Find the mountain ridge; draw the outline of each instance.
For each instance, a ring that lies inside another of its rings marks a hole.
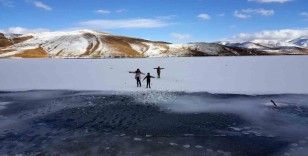
[[[153,41],[144,39],[125,36],[120,36],[84,29],[85,30],[45,32],[33,33],[18,35],[13,34],[7,35],[0,33],[0,58],[126,58],[165,57],[203,56],[231,56],[282,55],[304,55],[308,54],[307,39],[290,40],[290,45],[296,45],[294,46],[286,46],[289,44],[282,43],[283,46],[274,46],[270,44],[260,43],[249,41],[240,43],[224,42],[211,43],[199,42],[183,44],[174,44],[162,41]]]

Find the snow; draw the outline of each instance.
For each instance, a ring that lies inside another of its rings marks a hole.
[[[223,50],[222,49],[222,48],[216,44],[206,43],[194,43],[196,44],[191,44],[192,48],[195,49],[199,50],[200,51],[207,52],[207,54],[214,55],[218,55],[218,52]]]
[[[270,48],[277,48],[292,47],[307,48],[308,43],[308,39],[304,38],[298,38],[290,41],[286,40],[275,40],[257,39],[242,42],[230,41],[225,41],[217,42],[222,45],[226,45],[238,47],[252,49],[258,49],[262,50]]]
[[[21,35],[21,37],[25,37],[25,41],[5,48],[0,50],[8,51],[0,54],[0,57],[14,57],[14,55],[19,54],[27,50],[31,50],[41,48],[46,52],[47,52],[49,57],[60,58],[99,58],[118,57],[120,51],[122,46],[126,47],[128,43],[133,50],[137,51],[138,54],[146,57],[159,57],[182,56],[188,56],[195,50],[201,51],[208,55],[217,55],[225,50],[223,45],[252,49],[257,49],[269,52],[271,54],[284,52],[287,54],[306,54],[307,43],[307,39],[303,38],[299,38],[291,41],[268,40],[258,39],[239,43],[230,41],[231,42],[205,43],[199,42],[187,44],[171,44],[147,41],[131,38],[126,38],[122,36],[118,36],[84,29],[86,30],[64,31],[46,32],[32,33]],[[120,38],[124,39],[125,43],[109,40],[106,36]],[[117,48],[116,44],[122,45]],[[239,54],[235,51],[233,51],[234,54]],[[114,46],[111,42],[116,43]],[[299,50],[296,48],[304,48]]]
[[[143,44],[147,45],[149,47],[147,51],[145,52],[145,56],[152,57],[162,57],[164,56],[160,53],[163,51],[165,51],[168,49],[161,46],[157,45],[159,44],[151,43],[143,42]]]
[[[291,43],[285,42],[287,41],[272,40],[267,40],[257,39],[252,41],[251,42],[255,43],[260,44],[267,47],[274,47],[272,48],[279,47],[290,47],[297,46]]]
[[[164,58],[130,59],[80,59],[76,60],[62,59],[23,59],[19,60],[13,59],[4,59],[0,61],[0,90],[22,90],[45,89],[93,90],[116,91],[149,91],[149,89],[145,89],[145,81],[142,88],[136,88],[134,75],[127,72],[140,68],[143,73],[151,72],[152,76],[156,76],[156,72],[153,68],[159,66],[166,68],[162,72],[162,79],[152,79],[152,90],[163,91],[209,92],[214,93],[236,93],[251,94],[308,93],[308,75],[307,71],[308,67],[308,56],[274,56],[270,57],[202,57]]]
[[[32,38],[23,42],[14,45],[3,50],[13,50],[13,52],[2,54],[1,53],[0,57],[4,57],[9,56],[20,53],[26,50],[39,48],[40,45],[46,52],[53,56],[62,57],[76,57],[83,54],[87,51],[88,46],[92,44],[93,46],[98,44],[98,48],[96,52],[101,50],[104,51],[104,50],[108,51],[103,44],[99,38],[110,34],[96,32],[91,30],[80,30],[76,31],[66,31],[48,32],[32,33],[23,35],[20,37],[27,37],[32,36]],[[94,35],[89,38],[87,38],[83,35],[88,34]],[[89,49],[92,50],[94,49]]]
[[[107,36],[113,36],[112,34],[102,33],[90,30],[77,30],[75,31],[63,31],[49,32],[31,33],[20,36],[23,37],[33,37],[23,42],[18,43],[4,49],[2,50],[7,50],[12,51],[6,53],[0,54],[0,57],[11,57],[24,51],[27,50],[35,49],[40,47],[49,54],[50,57],[59,58],[77,58],[84,57],[82,58],[99,57],[114,57],[115,53],[118,53],[119,49],[113,47],[109,42],[103,39]],[[156,57],[179,56],[179,55],[184,56],[187,52],[188,45],[183,45],[181,46],[163,43],[159,43],[148,41],[139,41],[131,38],[132,42],[127,42],[131,47],[134,50],[146,57]],[[177,48],[182,48],[180,49],[185,52],[180,52]],[[172,51],[172,54],[168,54],[168,50]],[[115,36],[113,37],[118,37],[123,38],[122,36]],[[90,54],[86,53],[90,51]]]
[[[239,46],[237,47],[252,49],[263,49],[266,47],[258,45],[252,42],[246,42],[239,44]]]
[[[140,52],[144,52],[148,49],[147,48],[144,44],[143,46],[139,44],[130,44],[131,48],[136,51]]]

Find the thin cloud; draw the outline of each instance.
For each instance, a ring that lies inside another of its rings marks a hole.
[[[114,12],[119,13],[123,13],[128,11],[125,9],[119,9]]]
[[[304,19],[304,20],[308,20],[308,12],[301,12],[299,15],[305,18]]]
[[[197,17],[202,20],[210,20],[211,18],[212,17],[208,14],[204,13],[200,14],[197,16]]]
[[[176,15],[168,15],[166,16],[158,16],[155,18],[159,19],[164,20],[169,20],[173,19],[177,17]]]
[[[252,17],[254,15],[266,16],[270,16],[274,15],[275,11],[274,10],[260,9],[244,9],[240,10],[236,10],[235,9],[234,16],[238,18],[245,19]]]
[[[242,13],[242,12],[237,10],[234,12],[234,16],[238,18],[245,19],[252,17],[250,16],[252,15]]]
[[[171,37],[177,40],[186,40],[191,38],[191,35],[187,34],[177,33],[171,33],[171,35],[170,33]]]
[[[53,10],[52,9],[51,7],[44,3],[40,1],[34,1],[33,3],[35,7],[49,11]]]
[[[94,11],[99,14],[110,14],[111,12],[111,11],[103,9],[99,9],[99,10]]]
[[[308,18],[308,12],[303,12],[299,14],[302,16],[307,16]]]
[[[220,17],[224,17],[225,15],[225,13],[221,13],[217,15]]]
[[[164,20],[156,19],[142,18],[140,19],[128,19],[112,20],[108,20],[104,19],[100,20],[101,19],[96,20],[92,20],[84,21],[80,22],[80,25],[86,27],[92,28],[109,29],[116,29],[135,28],[159,28],[168,26],[172,23],[167,22]]]
[[[230,30],[231,29],[234,29],[238,27],[235,25],[229,25]]]
[[[254,1],[260,3],[284,3],[292,1],[293,0],[247,0],[250,1]]]
[[[13,1],[11,0],[0,0],[0,5],[6,7],[10,7],[8,8],[14,7]]]
[[[0,30],[2,32],[6,34],[24,34],[31,33],[44,32],[49,31],[49,29],[41,28],[39,28],[31,29],[18,26],[16,27],[10,27],[3,30]]]
[[[255,40],[259,40],[278,41],[288,41],[296,39],[301,37],[308,38],[308,28],[304,28],[306,29],[289,29],[273,30],[269,30],[253,33],[241,33],[227,40],[229,40],[239,42],[251,41]]]
[[[101,9],[94,11],[98,14],[104,14],[119,13],[123,13],[127,11],[126,9],[120,9],[113,11],[112,11],[105,9]]]
[[[170,34],[171,38],[175,41],[173,42],[182,43],[186,43],[191,41],[191,37],[192,38],[190,34],[180,33],[172,33]]]

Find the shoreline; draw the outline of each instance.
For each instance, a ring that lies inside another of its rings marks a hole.
[[[0,90],[0,94],[11,93],[33,92],[70,92],[83,93],[92,94],[90,93],[99,94],[110,94],[129,95],[134,94],[139,93],[137,94],[152,93],[167,93],[186,94],[200,94],[219,95],[223,95],[238,96],[236,95],[243,96],[252,96],[250,97],[257,96],[266,96],[285,95],[308,95],[308,93],[261,93],[257,94],[241,93],[229,93],[217,92],[197,91],[186,91],[158,90],[146,90],[146,88],[144,88],[145,90],[97,90],[82,90],[62,89],[30,89],[10,90]]]

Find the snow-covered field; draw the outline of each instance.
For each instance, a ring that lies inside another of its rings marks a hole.
[[[139,68],[145,73],[150,72],[154,77],[157,74],[153,68],[159,66],[166,68],[162,73],[162,79],[152,79],[152,90],[165,91],[176,91],[199,92],[226,93],[259,94],[297,93],[302,94],[308,93],[308,56],[272,56],[270,57],[205,57],[173,58],[122,59],[80,59],[76,60],[62,59],[6,59],[0,60],[0,90],[25,90],[48,89],[87,90],[137,91],[146,91],[144,81],[142,88],[137,88],[133,74],[129,74],[128,71],[133,71]]]

